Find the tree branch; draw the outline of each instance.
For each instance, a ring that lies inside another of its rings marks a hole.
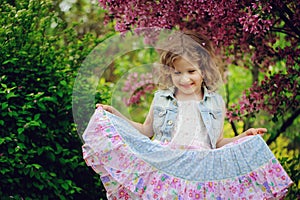
[[[290,30],[286,30],[283,28],[271,27],[270,31],[273,32],[278,32],[283,33],[292,37],[298,38],[298,36],[293,34],[288,31]]]
[[[226,92],[225,91],[226,95],[226,108],[228,108],[230,99],[229,94],[229,84],[227,84],[229,83],[225,84],[225,88]],[[233,121],[230,121],[231,126],[234,133],[234,136],[237,136],[238,134],[236,126]]]
[[[282,126],[278,129],[274,137],[271,138],[267,140],[267,144],[269,145],[277,139],[281,133],[285,131],[288,127],[292,125],[294,120],[300,115],[300,108],[299,108],[284,122],[283,122]]]
[[[289,14],[293,14],[293,12],[292,11],[288,9],[288,7],[281,8],[280,6],[273,3],[271,4],[273,7],[273,8],[277,10],[281,19],[290,27],[292,31],[294,31],[299,37],[300,35],[300,31],[297,26],[296,28],[291,21],[285,14],[287,14],[289,16],[290,16]]]
[[[234,136],[237,136],[238,134],[236,126],[232,120],[230,123],[234,132]]]

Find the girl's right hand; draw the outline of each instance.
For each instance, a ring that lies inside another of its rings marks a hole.
[[[101,104],[97,103],[99,104],[96,104],[96,108],[102,107],[105,111],[109,112],[116,115],[119,115],[119,111],[117,110],[113,107],[108,105]]]

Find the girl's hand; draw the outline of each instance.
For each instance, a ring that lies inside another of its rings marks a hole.
[[[113,114],[117,115],[120,113],[113,107],[108,105],[100,104],[96,104],[96,108],[102,107],[104,110]]]
[[[242,137],[252,135],[258,135],[256,134],[264,135],[265,132],[266,134],[267,130],[266,128],[251,128],[247,130],[241,134],[240,133],[240,137]]]

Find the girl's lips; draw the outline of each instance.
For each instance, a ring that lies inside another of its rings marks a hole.
[[[186,85],[181,85],[181,87],[185,88],[189,88],[193,86],[193,84],[184,84]]]

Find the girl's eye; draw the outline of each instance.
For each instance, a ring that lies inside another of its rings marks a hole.
[[[181,73],[177,71],[174,71],[174,75],[175,74],[177,75]]]
[[[187,72],[192,73],[196,72],[196,70],[190,70]]]

